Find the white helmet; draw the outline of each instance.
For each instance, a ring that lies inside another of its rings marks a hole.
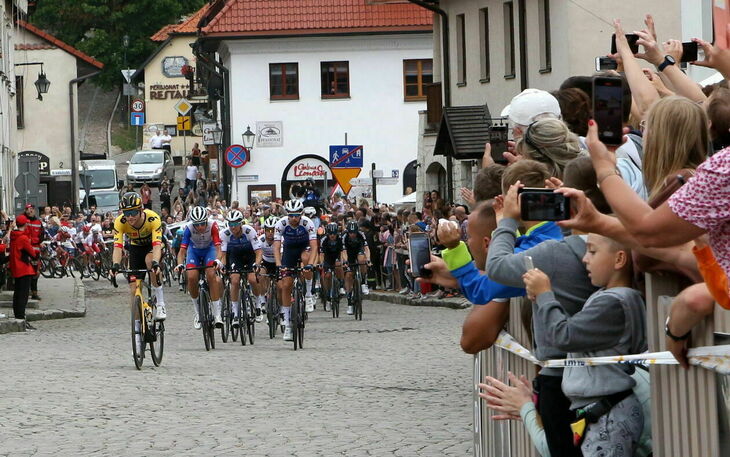
[[[275,228],[279,220],[280,219],[275,216],[270,216],[264,220],[264,228],[268,229]]]
[[[97,234],[101,233],[101,228],[99,225],[96,225],[92,226],[91,230],[93,234]]]
[[[68,233],[69,231],[68,227],[64,226],[61,226],[60,231],[64,233]]]
[[[310,218],[314,217],[317,213],[317,210],[313,207],[309,206],[311,207],[306,207],[303,212],[305,216]]]
[[[237,223],[241,223],[243,220],[243,214],[238,210],[232,210],[227,214],[226,219],[229,222]]]
[[[289,200],[284,204],[284,208],[287,213],[299,213],[301,214],[304,208],[304,207],[303,203],[299,200]]]
[[[209,215],[207,208],[201,206],[197,206],[191,210],[190,216],[190,220],[194,223],[200,223],[207,222]]]

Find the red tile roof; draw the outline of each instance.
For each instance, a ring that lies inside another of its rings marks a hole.
[[[95,67],[100,69],[104,67],[104,64],[79,50],[65,43],[57,38],[30,24],[22,20],[17,20],[18,25],[28,31],[50,43],[50,44],[67,52]],[[43,48],[31,45],[26,45],[28,50],[33,49],[49,49],[47,48]],[[25,46],[21,44],[16,46],[21,46]]]
[[[210,4],[206,4],[200,9],[192,15],[178,24],[167,25],[161,29],[151,37],[151,40],[159,42],[165,41],[171,34],[180,34],[184,35],[197,33],[197,26],[202,16],[208,11]]]
[[[432,12],[413,4],[373,4],[365,0],[227,0],[226,4],[220,11],[202,30],[208,36],[256,36],[344,33],[431,31],[433,22]]]

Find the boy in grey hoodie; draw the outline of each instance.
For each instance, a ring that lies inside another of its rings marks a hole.
[[[529,270],[522,276],[529,296],[537,303],[536,319],[548,324],[544,337],[551,346],[568,353],[569,358],[608,356],[641,353],[647,349],[645,330],[646,326],[645,307],[639,292],[631,287],[631,255],[629,250],[609,238],[590,233],[586,245],[586,253],[583,259],[594,286],[603,287],[591,295],[581,310],[576,313],[568,313],[554,295],[548,275],[537,269]],[[632,391],[636,383],[631,376],[634,367],[617,364],[566,368],[563,376],[562,387],[577,414],[576,423],[586,425],[581,447],[584,457],[597,456],[605,457],[633,455],[643,428],[643,416],[640,403]],[[602,409],[607,412],[593,414]]]

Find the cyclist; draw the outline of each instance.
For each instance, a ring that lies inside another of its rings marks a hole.
[[[365,280],[367,277],[367,266],[370,261],[370,251],[365,236],[360,230],[356,221],[351,220],[346,223],[346,233],[342,236],[342,241],[344,248],[343,255],[343,259],[351,266],[358,263],[363,281],[361,285],[361,290],[363,295],[369,295],[369,290]],[[354,275],[354,270],[350,267],[345,275],[345,288],[348,294],[348,300],[352,289]],[[354,311],[353,305],[349,302],[347,314],[352,315]]]
[[[226,269],[235,270],[252,269],[260,264],[262,259],[261,247],[255,230],[249,225],[244,223],[243,214],[237,210],[231,210],[227,216],[228,228],[221,233],[221,247],[223,263],[226,265]],[[241,303],[240,290],[240,273],[230,273],[230,294],[234,318],[233,325],[237,326]],[[261,312],[261,306],[264,301],[263,293],[259,293],[260,287],[255,273],[251,271],[248,275],[248,281],[257,297],[255,305],[256,309],[256,322],[264,321]]]
[[[322,286],[325,292],[325,297],[329,298],[330,283],[332,276],[332,269],[334,269],[337,278],[342,280],[344,275],[342,267],[341,254],[344,249],[342,239],[340,236],[339,226],[335,223],[329,223],[325,228],[325,236],[321,238],[320,247],[320,256],[322,263],[323,270],[322,281]],[[325,311],[327,310],[325,305]]]
[[[317,248],[317,241],[313,223],[306,217],[302,215],[303,205],[300,200],[288,200],[284,206],[287,216],[281,218],[276,225],[274,235],[274,255],[277,267],[290,268],[295,268],[299,260],[309,269],[303,273],[306,281],[306,304],[305,311],[311,313],[314,309],[314,300],[311,295],[312,277],[311,267],[312,263],[312,254],[316,254]],[[285,329],[283,337],[284,341],[293,341],[290,316],[291,316],[291,293],[293,285],[293,277],[285,271],[280,282],[282,311],[284,315]]]
[[[99,245],[104,245],[104,240],[101,234],[101,227],[94,226],[91,231],[92,232],[85,237],[83,244],[84,250],[87,255],[89,259],[93,258],[94,254],[102,252]]]
[[[200,205],[192,209],[190,213],[190,222],[185,228],[180,248],[178,254],[178,270],[182,271],[185,267],[192,268],[207,266],[213,266],[217,268],[207,268],[205,272],[210,291],[211,306],[213,306],[215,323],[217,327],[222,327],[221,308],[220,299],[222,291],[222,280],[214,273],[222,267],[221,256],[221,242],[218,227],[216,222],[209,220],[208,209]],[[188,290],[194,307],[194,329],[200,329],[198,302],[198,288],[199,270],[189,269],[187,273]],[[191,245],[191,249],[187,249]]]
[[[311,206],[306,206],[304,209],[303,214],[310,219],[313,223],[314,224],[315,230],[319,229],[321,222],[318,216],[317,215],[317,209]]]
[[[162,285],[158,277],[161,254],[161,241],[162,235],[160,218],[154,211],[142,208],[142,200],[139,194],[135,192],[126,192],[122,198],[119,206],[122,213],[114,221],[114,248],[112,258],[111,274],[115,275],[121,269],[120,264],[124,249],[128,250],[129,258],[129,268],[135,270],[152,270],[151,281],[157,302],[155,320],[166,320],[166,312]],[[128,279],[132,301],[134,299],[135,281]],[[140,316],[135,316],[135,330],[139,330]],[[136,276],[144,278],[145,272]],[[125,249],[125,237],[129,243]]]
[[[261,246],[262,254],[262,260],[261,264],[267,275],[275,275],[277,270],[276,266],[276,262],[274,254],[274,233],[276,225],[280,219],[275,216],[269,216],[264,221],[263,225],[264,233],[260,235],[258,239]],[[270,278],[267,276],[261,276],[259,279],[260,289],[264,294],[268,291]]]

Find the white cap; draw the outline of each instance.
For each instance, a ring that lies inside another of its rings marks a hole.
[[[554,96],[547,92],[542,90],[530,88],[525,90],[514,97],[509,105],[505,107],[501,114],[502,117],[508,117],[513,123],[525,126],[528,126],[540,117],[554,117],[560,119],[561,115],[561,111],[558,101]],[[548,116],[540,116],[544,114]]]

